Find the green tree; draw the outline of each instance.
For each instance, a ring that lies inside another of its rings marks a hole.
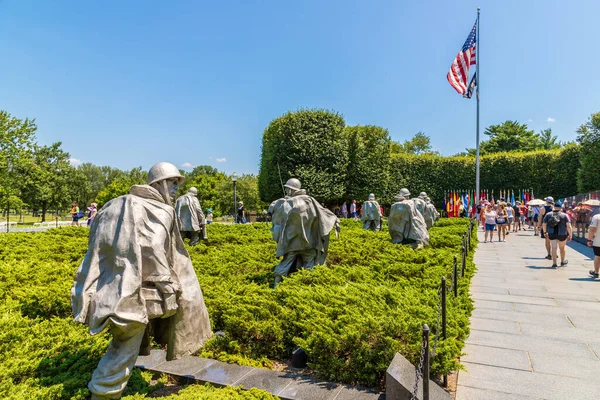
[[[246,211],[255,211],[260,212],[266,205],[260,199],[258,187],[258,180],[256,176],[249,174],[244,174],[238,178],[236,185],[237,200],[243,202]],[[233,183],[229,178],[219,181],[217,188],[216,208],[220,214],[231,215],[234,210],[234,198]]]
[[[387,129],[376,126],[353,126],[345,128],[349,147],[349,160],[347,182],[347,197],[353,199],[366,200],[369,193],[373,193],[379,198],[385,195],[389,178],[390,152],[390,145],[391,141]]]
[[[9,208],[12,195],[21,199],[21,192],[26,183],[28,176],[28,171],[31,167],[33,160],[33,154],[37,127],[34,120],[27,119],[23,120],[12,116],[6,111],[0,110],[0,194],[2,197],[1,201]]]
[[[70,154],[61,149],[61,142],[56,142],[49,146],[41,146],[35,145],[35,151],[32,165],[28,169],[28,178],[23,189],[24,200],[33,208],[42,210],[42,221],[46,221],[46,213],[48,209],[52,207],[56,210],[66,207],[73,201],[72,195],[74,168],[70,165],[69,160]]]
[[[538,148],[544,150],[550,150],[557,149],[561,147],[561,143],[557,141],[557,136],[552,135],[552,128],[546,128],[548,129],[541,130],[539,136],[538,134],[539,139],[539,143]]]
[[[225,174],[210,166],[197,166],[190,172],[184,174],[185,178],[185,182],[179,191],[179,195],[185,194],[191,187],[195,187],[198,191],[198,198],[201,204],[203,210],[211,208],[216,217],[227,211],[221,208],[219,187],[222,182],[229,182],[230,186],[232,183]],[[232,199],[231,204],[234,204]]]
[[[577,140],[581,146],[580,155],[580,168],[578,172],[578,188],[579,192],[585,192],[594,191],[600,189],[600,112],[591,115],[587,122],[579,127],[577,131],[578,136]]]
[[[413,154],[417,155],[428,154],[437,154],[432,149],[431,141],[430,137],[422,132],[418,132],[410,139],[405,141],[401,144],[396,142],[393,143],[392,148],[392,153],[399,154]]]
[[[265,130],[263,137],[258,186],[261,199],[267,203],[282,196],[281,182],[293,177],[300,179],[304,187],[320,201],[330,202],[340,200],[345,193],[348,162],[348,146],[344,131],[345,123],[343,117],[335,112],[320,109],[304,110],[290,112],[273,120]]]
[[[99,208],[101,207],[109,201],[115,198],[129,193],[131,186],[135,185],[146,184],[147,182],[147,172],[140,167],[136,167],[131,170],[124,176],[120,176],[116,178],[97,194],[96,199]]]
[[[482,141],[480,145],[480,150],[481,154],[485,154],[502,152],[521,151],[533,151],[539,148],[539,139],[533,130],[528,129],[527,124],[520,124],[516,121],[509,120],[499,125],[492,125],[487,128],[484,133],[490,137],[487,141]],[[474,149],[470,149],[468,153],[474,153]]]

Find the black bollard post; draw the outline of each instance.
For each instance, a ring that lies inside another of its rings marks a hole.
[[[453,288],[454,296],[457,297],[457,284],[458,280],[457,265],[457,258],[458,257],[454,256],[453,275]]]
[[[446,277],[442,277],[442,333],[442,338],[444,341],[447,337],[447,332],[446,328],[447,320],[447,316],[446,293]],[[443,386],[446,387],[448,386],[448,377],[446,373],[443,377]]]
[[[462,268],[461,277],[464,277],[466,264],[466,250],[465,246],[463,246],[462,251]]]
[[[423,400],[429,400],[429,369],[430,371],[429,336],[430,330],[427,324],[423,324],[423,337],[422,339],[425,347],[423,365]]]

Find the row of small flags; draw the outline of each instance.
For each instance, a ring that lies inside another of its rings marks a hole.
[[[443,208],[447,213],[449,217],[459,217],[461,214],[461,206],[465,211],[465,215],[473,215],[476,213],[475,190],[449,190],[444,192],[444,197]],[[480,199],[490,202],[493,206],[498,201],[502,200],[509,203],[514,206],[517,200],[526,203],[535,198],[532,190],[521,190],[503,189],[498,191],[496,198],[494,190],[486,190],[481,190]]]

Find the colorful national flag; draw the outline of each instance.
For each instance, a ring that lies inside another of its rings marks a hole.
[[[455,58],[447,75],[447,79],[451,85],[459,94],[464,95],[467,91],[467,85],[470,66],[476,64],[476,52],[477,22],[475,22],[473,28],[463,46]]]

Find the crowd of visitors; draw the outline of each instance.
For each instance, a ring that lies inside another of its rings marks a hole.
[[[552,261],[552,269],[568,265],[566,257],[566,243],[571,241],[575,232],[581,237],[587,233],[587,245],[594,249],[594,269],[588,272],[593,277],[598,279],[600,272],[600,235],[596,235],[600,221],[600,214],[593,215],[588,227],[587,222],[592,210],[581,202],[568,205],[560,201],[556,201],[551,197],[546,197],[542,203],[527,205],[517,201],[514,206],[501,199],[496,203],[482,199],[478,207],[476,216],[485,232],[484,237],[484,243],[494,243],[494,233],[497,232],[497,242],[506,242],[507,235],[521,231],[533,231],[534,236],[538,235],[544,239],[546,254],[545,259]]]
[[[363,212],[363,205],[359,203],[355,200],[353,200],[349,203],[345,200],[342,205],[334,207],[332,211],[333,211],[335,215],[339,218],[345,218],[343,219],[351,218],[357,220],[361,219]],[[380,211],[381,215],[384,215],[384,207],[380,205]]]

